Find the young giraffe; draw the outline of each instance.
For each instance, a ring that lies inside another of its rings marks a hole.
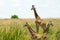
[[[35,19],[36,27],[37,33],[39,30],[39,24],[43,29],[44,31],[46,28],[46,24],[38,15],[34,6],[33,4],[31,10],[33,10],[35,15],[36,21]]]
[[[52,21],[48,21],[50,22],[48,23],[46,28],[43,33],[43,39],[46,40],[47,40],[47,36],[50,26],[54,26],[53,25]]]
[[[43,36],[38,34],[30,27],[31,26],[27,23],[23,26],[26,26],[28,29],[32,37],[32,39],[37,40],[41,40],[39,39]]]

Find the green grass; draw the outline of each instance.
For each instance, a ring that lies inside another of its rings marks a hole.
[[[34,23],[34,20],[27,20],[27,19],[26,20],[19,20],[19,19],[15,19],[15,20],[14,19],[10,19],[10,20],[0,20],[0,40],[33,40],[31,39],[31,36],[28,30],[26,27],[23,27],[26,22],[28,22],[30,25],[36,31],[35,29],[37,29],[35,28],[35,23]],[[58,39],[59,40],[60,36],[58,36],[58,35],[60,35],[60,30],[59,29],[60,29],[60,19],[45,19],[46,23],[48,23],[49,20],[52,20],[54,25],[53,27],[50,27],[49,32],[47,37],[48,37],[48,40],[57,40]],[[43,33],[43,31],[40,26],[39,34],[42,34]],[[57,36],[56,36],[57,35]]]

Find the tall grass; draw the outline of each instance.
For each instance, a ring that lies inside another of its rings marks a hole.
[[[25,22],[25,20],[22,21],[22,20],[4,20],[2,21],[2,20],[0,20],[0,40],[33,40],[31,39],[31,36],[27,28],[24,27],[23,26]],[[50,27],[49,32],[47,37],[48,37],[48,40],[56,40],[57,39],[60,38],[60,36],[58,36],[58,35],[60,35],[60,33],[59,33],[60,31],[59,30],[60,29],[60,21],[57,20],[52,20],[54,25],[53,27]],[[34,21],[31,22],[30,20],[28,21],[26,20],[27,22],[29,22],[30,25],[36,31],[35,24],[34,24]],[[43,33],[43,31],[40,26],[39,34],[42,34]],[[47,20],[46,22],[48,22]],[[59,31],[59,32],[58,31]],[[57,35],[57,36],[56,36]]]

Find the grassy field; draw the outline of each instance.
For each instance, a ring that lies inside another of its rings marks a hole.
[[[31,36],[27,28],[25,27],[23,27],[26,22],[28,22],[31,27],[36,31],[35,28],[36,30],[35,25],[34,21],[36,20],[33,19],[0,19],[0,40],[32,40],[31,37]],[[50,27],[49,32],[47,38],[48,36],[48,40],[60,40],[60,19],[44,19],[47,24],[49,20],[50,21],[51,20],[53,22],[54,26],[52,27]],[[43,33],[43,29],[42,31],[41,26],[38,34],[42,34]]]

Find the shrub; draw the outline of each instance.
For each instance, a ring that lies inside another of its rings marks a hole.
[[[13,15],[12,14],[11,19],[18,19],[18,16],[17,15]]]

